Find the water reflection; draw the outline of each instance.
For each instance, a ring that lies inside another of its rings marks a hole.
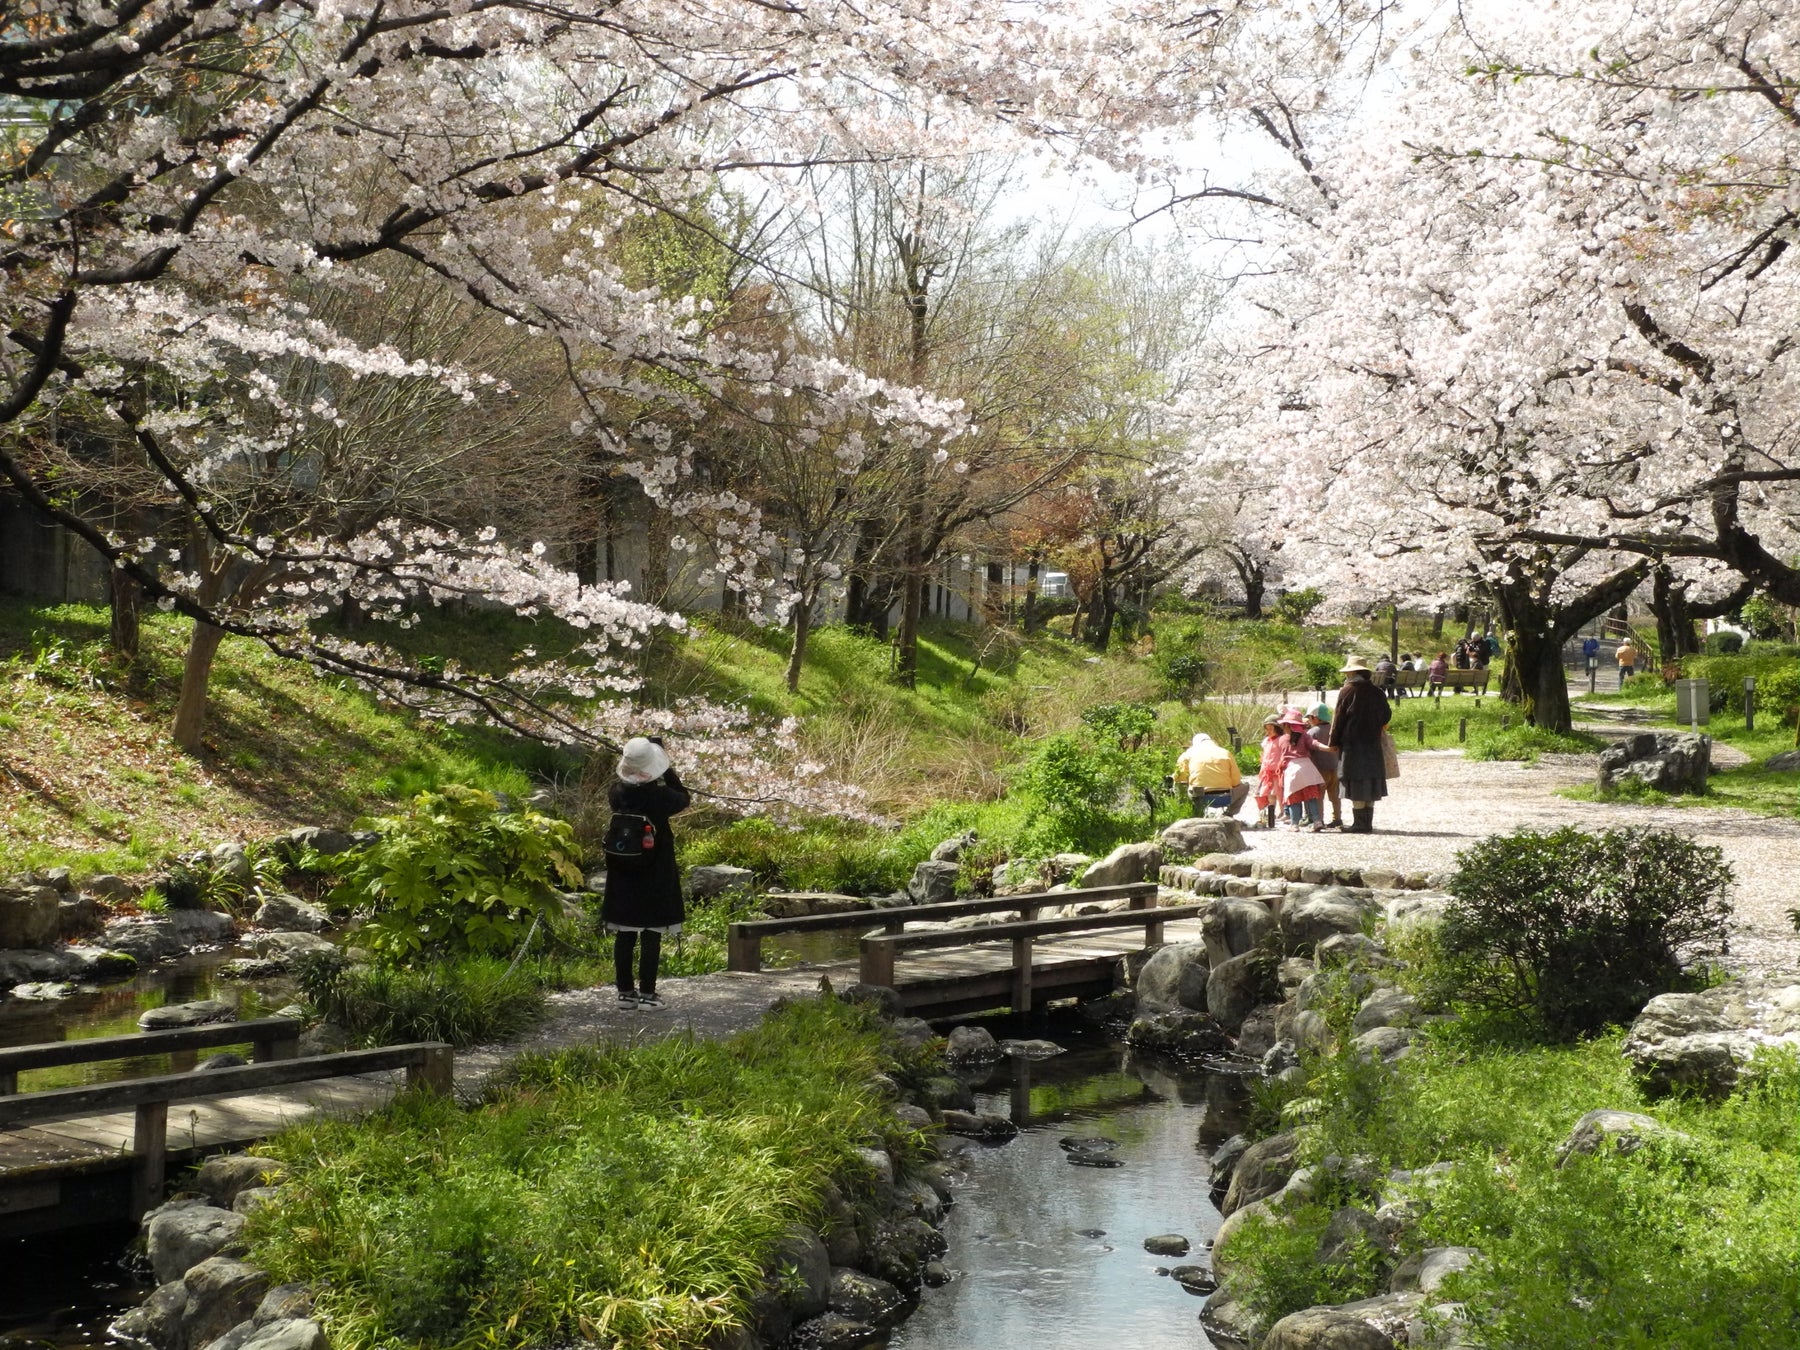
[[[1023,1128],[1011,1144],[971,1149],[961,1157],[967,1172],[945,1228],[953,1283],[926,1293],[917,1312],[889,1337],[890,1350],[965,1350],[978,1346],[1039,1346],[1049,1350],[1075,1350],[1122,1337],[1139,1350],[1191,1350],[1211,1344],[1196,1321],[1203,1301],[1155,1270],[1185,1262],[1205,1263],[1204,1245],[1221,1222],[1208,1197],[1209,1175],[1196,1140],[1243,1118],[1245,1081],[1231,1076],[1178,1069],[1166,1061],[1138,1059],[1122,1046],[1058,1030],[1050,1034],[1072,1052],[1042,1062],[1006,1061],[976,1090],[980,1109],[1007,1112]],[[1077,1157],[1058,1142],[1071,1134],[1119,1141],[1106,1155],[1120,1166],[1070,1165]],[[1146,1236],[1179,1232],[1191,1241],[1194,1253],[1181,1259],[1152,1256],[1142,1248]]]

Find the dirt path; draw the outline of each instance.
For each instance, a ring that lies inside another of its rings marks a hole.
[[[1800,903],[1800,821],[1760,816],[1740,810],[1581,802],[1555,796],[1557,788],[1593,781],[1593,756],[1547,756],[1537,765],[1466,760],[1458,750],[1403,752],[1401,775],[1375,813],[1376,834],[1367,836],[1246,831],[1253,857],[1290,863],[1320,861],[1330,866],[1384,866],[1406,871],[1448,869],[1458,851],[1486,836],[1525,826],[1548,830],[1571,824],[1588,829],[1651,826],[1670,828],[1723,849],[1738,876],[1730,964],[1739,968],[1800,970],[1800,941],[1784,911]]]

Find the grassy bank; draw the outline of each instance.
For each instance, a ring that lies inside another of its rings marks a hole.
[[[790,1224],[822,1225],[828,1185],[858,1195],[856,1148],[878,1137],[904,1158],[915,1143],[866,1083],[885,1064],[881,1043],[866,1013],[834,1000],[784,1007],[756,1030],[721,1044],[678,1038],[636,1050],[574,1050],[522,1062],[511,1085],[478,1109],[464,1110],[440,1099],[412,1097],[362,1123],[313,1123],[280,1135],[271,1148],[295,1169],[277,1204],[256,1213],[250,1231],[253,1258],[279,1280],[312,1283],[333,1344],[346,1350],[394,1344],[446,1347],[597,1342],[660,1350],[694,1346],[743,1320],[773,1251]]]

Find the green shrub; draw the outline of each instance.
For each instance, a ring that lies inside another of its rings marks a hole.
[[[1773,715],[1791,724],[1800,713],[1800,660],[1758,677],[1755,695],[1757,711]]]
[[[1266,1325],[1303,1308],[1347,1302],[1369,1297],[1383,1291],[1386,1262],[1382,1254],[1364,1239],[1356,1241],[1347,1260],[1326,1265],[1317,1259],[1320,1241],[1330,1220],[1331,1210],[1319,1204],[1298,1206],[1277,1220],[1261,1216],[1252,1217],[1229,1244],[1233,1290]]]
[[[1743,647],[1744,643],[1742,635],[1729,630],[1723,630],[1707,635],[1704,648],[1709,655],[1729,655],[1738,653]]]
[[[1687,985],[1683,960],[1724,949],[1733,871],[1717,847],[1700,845],[1672,831],[1643,828],[1588,833],[1567,827],[1548,834],[1525,829],[1487,839],[1458,854],[1458,868],[1447,888],[1454,899],[1443,922],[1442,949],[1464,999],[1477,1008],[1521,1019],[1538,1033],[1556,1040],[1591,1033],[1634,1016],[1651,996]]]
[[[500,958],[471,956],[410,967],[355,965],[338,950],[304,953],[294,961],[295,978],[303,996],[322,1018],[343,1027],[356,1044],[381,1045],[433,1039],[464,1047],[516,1034],[543,1019],[546,1009],[545,997],[529,967],[511,968]]]
[[[1493,726],[1480,727],[1470,732],[1465,752],[1466,758],[1478,760],[1534,762],[1544,753],[1568,753],[1575,754],[1592,752],[1596,744],[1593,737],[1581,734],[1565,736],[1539,727],[1522,724],[1503,729]]]
[[[1273,615],[1283,623],[1299,626],[1305,624],[1310,616],[1324,601],[1324,593],[1317,588],[1307,587],[1284,592],[1273,604]]]
[[[336,904],[369,911],[358,940],[388,961],[402,962],[419,954],[502,953],[518,948],[535,920],[557,923],[563,911],[556,883],[576,887],[583,879],[571,825],[526,808],[502,813],[493,794],[450,784],[440,792],[419,794],[406,814],[360,823],[380,834],[378,843],[352,857],[331,897]]]
[[[1778,639],[1791,630],[1792,620],[1792,611],[1760,594],[1754,596],[1744,604],[1740,612],[1741,621],[1755,638],[1765,640]]]

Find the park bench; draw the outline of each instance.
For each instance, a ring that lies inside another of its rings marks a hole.
[[[1463,669],[1450,668],[1442,684],[1447,691],[1460,692],[1466,689],[1481,695],[1487,694],[1492,669],[1479,668]],[[1396,682],[1400,688],[1411,690],[1428,688],[1430,680],[1428,671],[1422,670],[1407,671],[1397,671]]]

